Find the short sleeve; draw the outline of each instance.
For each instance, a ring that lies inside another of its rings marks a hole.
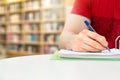
[[[90,11],[91,13],[90,8],[90,0],[75,0],[75,2],[72,10],[71,13],[81,15],[86,17],[90,19],[91,18]]]

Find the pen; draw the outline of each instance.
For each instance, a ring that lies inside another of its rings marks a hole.
[[[90,31],[96,32],[94,29],[86,19],[84,22]],[[104,47],[110,52],[110,48],[108,46]]]

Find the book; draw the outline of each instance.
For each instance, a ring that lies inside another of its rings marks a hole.
[[[5,35],[6,36],[7,35],[3,34],[0,34],[0,41],[5,41],[6,39]]]
[[[5,16],[0,16],[0,23],[4,23],[6,20]]]
[[[30,34],[26,35],[26,42],[31,42],[33,43],[36,42],[34,43],[38,42],[38,35],[36,34]]]
[[[45,45],[43,49],[44,54],[53,54],[57,49],[58,51],[58,47],[57,46],[53,46]]]
[[[120,59],[120,50],[118,49],[113,49],[115,48],[109,50],[112,50],[110,52],[107,50],[105,50],[101,52],[76,52],[74,51],[61,49],[59,52],[59,56],[62,58],[86,58],[99,59]]]
[[[37,42],[38,40],[38,35],[34,34],[31,34],[31,41],[33,42]]]
[[[13,45],[10,44],[6,46],[6,49],[9,50],[14,51],[18,51],[16,52],[22,51],[22,45],[17,45],[11,44]]]
[[[0,5],[0,14],[6,13],[7,10],[6,5]]]
[[[0,25],[0,33],[5,33],[6,29],[6,26],[4,25]]]
[[[50,46],[49,49],[50,47],[49,52],[51,54],[53,54],[57,49],[58,51],[58,47],[56,46]]]
[[[28,53],[39,53],[39,47],[34,45],[26,45],[25,47],[25,51]]]
[[[21,26],[19,25],[10,25],[11,31],[11,33],[20,33],[21,31]]]
[[[9,7],[9,11],[12,12],[20,11],[21,7],[20,3],[16,4],[10,4]]]
[[[11,34],[7,34],[6,39],[8,40],[6,41],[11,41],[12,39],[12,35]]]
[[[47,34],[46,36],[45,34],[44,41],[47,43],[54,44],[55,42],[55,35],[51,34]]]
[[[32,5],[33,9],[37,10],[36,9],[38,10],[40,7],[39,1],[37,0],[36,0],[32,2]]]
[[[9,19],[11,23],[14,23],[22,21],[21,20],[21,15],[19,14],[12,14],[14,15],[10,15],[10,19]]]

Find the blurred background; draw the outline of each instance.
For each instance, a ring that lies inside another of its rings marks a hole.
[[[59,36],[64,26],[65,20],[67,16],[70,12],[71,11],[74,0],[0,0],[0,59],[8,58],[13,57],[23,56],[34,55],[53,54],[57,49],[58,51],[58,42]]]

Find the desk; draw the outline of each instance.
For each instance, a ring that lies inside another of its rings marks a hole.
[[[50,59],[52,55],[38,55],[36,56],[29,56],[21,57],[11,58],[3,60],[0,60],[0,80],[120,80],[120,62],[118,61],[101,61],[83,60],[50,60]]]

